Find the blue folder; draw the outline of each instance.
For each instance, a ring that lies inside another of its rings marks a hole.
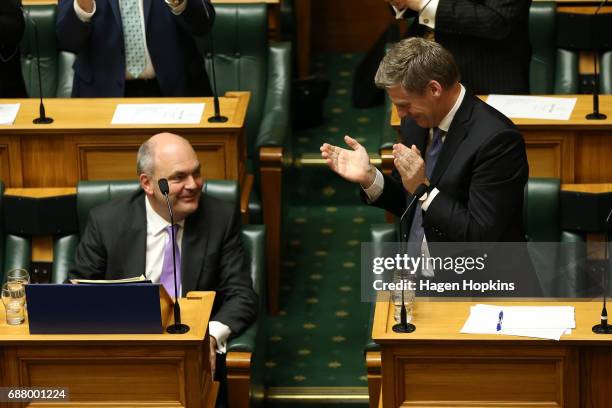
[[[160,301],[160,284],[144,283],[123,283],[119,284],[26,284],[26,295],[30,334],[158,334],[163,332]]]

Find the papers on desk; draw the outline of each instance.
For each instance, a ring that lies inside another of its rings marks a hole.
[[[557,340],[564,334],[571,334],[571,329],[575,328],[574,306],[501,306],[478,304],[471,307],[470,314],[460,333],[483,334],[501,334]]]
[[[115,125],[122,124],[145,125],[149,124],[153,125],[162,124],[199,124],[205,107],[205,103],[170,103],[166,104],[118,104],[111,123]]]
[[[15,104],[0,104],[0,125],[13,125],[20,107],[19,103]]]
[[[549,120],[569,120],[577,100],[576,98],[541,97],[537,96],[515,95],[489,95],[486,101],[488,104],[501,112],[505,115],[510,118],[544,119]]]

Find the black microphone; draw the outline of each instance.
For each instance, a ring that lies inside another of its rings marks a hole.
[[[174,286],[176,298],[173,306],[174,316],[174,323],[166,328],[167,332],[173,334],[184,334],[190,330],[189,326],[181,323],[181,317],[179,301],[180,296],[178,288],[176,269],[176,241],[174,227],[174,221],[172,207],[169,198],[169,189],[168,180],[162,177],[158,182],[159,189],[164,196],[167,204],[170,218],[170,222],[172,226],[171,231],[173,262]]]
[[[41,74],[40,55],[39,42],[38,29],[35,20],[30,17],[30,10],[26,9],[25,15],[26,19],[30,22],[33,28],[34,36],[34,42],[36,50],[36,58],[37,64],[38,82],[40,102],[39,109],[39,117],[33,120],[33,124],[50,124],[54,122],[53,118],[46,116],[45,109],[43,101],[43,95]]]
[[[594,49],[594,77],[593,100],[593,112],[586,115],[586,119],[591,120],[603,120],[608,117],[604,114],[599,112],[599,84],[600,80],[598,70],[599,49]],[[607,0],[601,1],[593,16],[597,16],[602,7],[609,1]]]
[[[401,295],[400,322],[392,327],[392,331],[399,333],[413,333],[416,329],[416,325],[407,322],[407,312],[404,299],[404,288],[401,289]],[[399,221],[400,227],[400,242],[403,243],[407,242],[408,238],[403,229],[403,222],[404,218],[415,202],[423,196],[428,191],[428,186],[424,184],[420,184],[416,189],[410,202],[401,216]],[[403,244],[401,247],[402,252],[405,250]],[[403,280],[401,278],[399,283],[403,284]]]
[[[210,41],[211,64],[213,88],[213,95],[214,115],[207,120],[212,123],[223,123],[228,121],[228,118],[225,116],[221,116],[220,112],[219,99],[217,90],[217,86],[215,66],[215,59],[214,44],[212,23],[210,15],[205,0],[201,0],[203,6],[208,20],[210,22],[211,26],[209,33],[208,33]]]
[[[603,306],[600,319],[600,324],[593,326],[592,331],[597,334],[612,334],[612,326],[608,326],[608,318],[606,304],[607,292],[609,288],[609,267],[610,263],[608,247],[609,245],[609,232],[612,227],[611,223],[612,219],[612,209],[611,209],[606,219],[605,226],[605,241],[604,258],[605,264],[602,270],[603,301]]]

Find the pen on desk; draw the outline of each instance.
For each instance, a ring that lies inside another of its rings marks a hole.
[[[496,327],[496,331],[501,331],[502,327],[503,317],[503,311],[502,309],[499,313],[499,315],[498,322]]]

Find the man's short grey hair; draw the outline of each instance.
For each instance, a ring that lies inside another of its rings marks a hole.
[[[422,94],[431,80],[437,81],[445,89],[449,88],[460,80],[459,70],[452,54],[436,42],[419,38],[410,38],[401,41],[394,46],[381,61],[375,76],[375,83],[377,87],[384,89],[401,85],[407,91]]]
[[[140,145],[137,155],[137,175],[139,176],[142,174],[152,175],[154,172],[155,145],[155,143],[150,140],[148,140]]]

